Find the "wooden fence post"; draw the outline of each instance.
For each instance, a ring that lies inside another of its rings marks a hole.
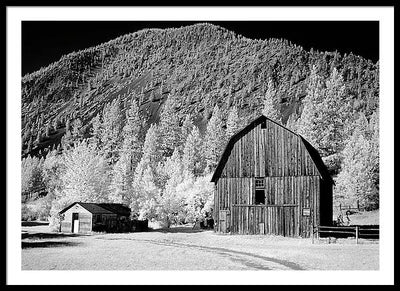
[[[310,233],[312,240],[312,244],[314,244],[314,228],[312,224],[310,227]]]
[[[355,227],[356,235],[355,233],[356,237],[356,244],[358,244],[359,231],[359,227],[357,226]]]

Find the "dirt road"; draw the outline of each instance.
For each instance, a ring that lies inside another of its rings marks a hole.
[[[189,227],[174,228],[167,231],[163,230],[158,230],[142,233],[78,235],[53,233],[43,226],[23,227],[22,240],[22,270],[29,270],[377,270],[379,261],[379,243],[365,241],[356,246],[353,240],[345,240],[330,244],[323,242],[316,244],[311,244],[311,240],[268,236],[236,236],[216,234],[212,231],[193,230]]]

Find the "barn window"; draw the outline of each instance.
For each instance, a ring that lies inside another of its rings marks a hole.
[[[102,215],[98,214],[96,216],[95,214],[96,223],[100,223],[101,221],[101,216]]]
[[[256,178],[255,181],[255,185],[256,189],[264,189],[265,187],[265,183],[263,182],[265,182],[264,178]]]
[[[255,204],[265,204],[265,182],[264,178],[256,178],[255,181],[255,189],[256,187],[255,194]]]
[[[264,120],[263,122],[262,120],[261,127],[262,129],[266,129],[266,120]]]
[[[265,191],[262,189],[256,189],[255,194],[255,204],[265,204]]]

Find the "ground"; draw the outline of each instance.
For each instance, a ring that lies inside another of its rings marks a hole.
[[[212,230],[191,229],[192,227],[177,227],[166,230],[162,229],[139,233],[77,235],[50,232],[48,225],[37,225],[33,223],[29,226],[22,226],[22,270],[29,270],[379,270],[379,241],[365,240],[360,240],[360,244],[356,245],[354,239],[344,239],[329,243],[326,239],[312,244],[311,239],[290,238],[256,235],[252,236],[215,234]]]
[[[349,216],[350,220],[350,225],[379,225],[379,210],[374,210],[376,211],[372,211],[355,213]]]

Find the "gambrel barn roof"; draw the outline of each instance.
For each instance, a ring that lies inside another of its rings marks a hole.
[[[283,128],[288,131],[294,135],[298,136],[306,151],[310,156],[316,167],[322,179],[329,182],[333,184],[334,182],[329,173],[318,152],[310,143],[306,141],[303,137],[280,124],[265,116],[266,115],[261,115],[250,123],[237,133],[231,137],[224,150],[214,173],[212,177],[211,182],[215,182],[219,179],[227,161],[231,151],[235,143],[242,137],[247,133],[257,126],[263,122],[267,120]]]

